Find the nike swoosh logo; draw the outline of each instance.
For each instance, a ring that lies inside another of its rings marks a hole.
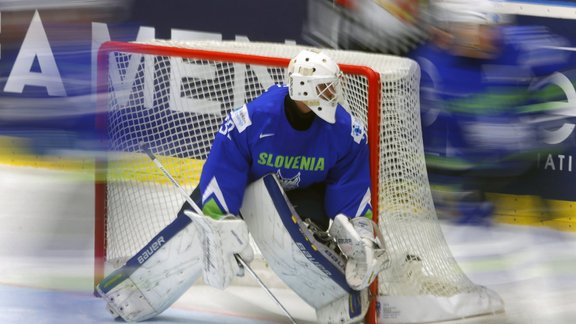
[[[259,137],[261,139],[267,137],[273,136],[276,134],[272,133],[261,133]]]

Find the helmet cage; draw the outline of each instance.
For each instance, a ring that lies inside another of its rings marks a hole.
[[[338,72],[335,76],[310,76],[297,73],[291,73],[289,78],[290,84],[290,96],[293,100],[302,101],[317,115],[324,120],[330,123],[334,123],[336,107],[340,100],[341,90],[341,77],[342,73]]]
[[[295,73],[291,75],[291,83],[290,87],[291,91],[291,98],[295,100],[315,100],[320,99],[331,103],[338,100],[340,82],[339,78],[331,77],[312,77],[299,75]]]

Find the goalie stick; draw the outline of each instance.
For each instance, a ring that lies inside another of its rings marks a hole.
[[[186,200],[192,207],[196,213],[203,215],[202,211],[196,203],[192,200],[190,196],[178,182],[170,173],[169,171],[165,169],[161,162],[159,161],[146,143],[139,143],[140,148],[164,174],[180,192]],[[292,323],[296,324],[296,321],[282,304],[251,267],[244,261],[240,255],[235,254],[236,261],[237,261],[240,268],[248,270],[248,271],[258,283],[274,301],[282,310]]]

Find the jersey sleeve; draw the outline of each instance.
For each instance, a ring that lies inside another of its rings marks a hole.
[[[352,119],[352,128],[349,134],[349,139],[341,142],[348,143],[342,157],[330,171],[327,183],[325,201],[326,212],[331,219],[341,213],[350,218],[361,216],[372,218],[372,208],[370,202],[370,184],[369,153],[364,125]]]
[[[209,155],[204,165],[200,179],[200,188],[202,195],[202,210],[205,215],[217,218],[226,214],[238,215],[246,186],[248,182],[248,174],[250,159],[250,155],[247,148],[246,132],[242,132],[250,125],[241,123],[249,121],[246,105],[238,110],[234,111],[227,116],[216,135]]]

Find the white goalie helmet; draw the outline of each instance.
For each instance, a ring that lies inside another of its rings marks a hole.
[[[335,123],[336,106],[340,100],[341,90],[340,82],[342,75],[339,66],[327,55],[315,49],[303,50],[291,60],[287,70],[289,89],[289,95],[291,99],[304,102],[317,116],[329,123]]]

